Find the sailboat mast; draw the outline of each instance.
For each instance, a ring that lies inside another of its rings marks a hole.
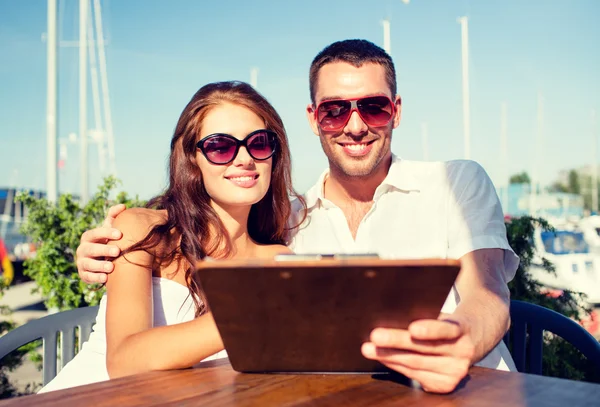
[[[98,55],[103,105],[104,119],[107,140],[109,167],[110,174],[117,176],[115,153],[115,146],[109,95],[106,60],[101,7],[99,0],[93,0],[94,14],[95,18],[96,36]]]
[[[80,170],[81,184],[80,197],[82,205],[86,203],[89,195],[88,188],[89,175],[88,160],[87,115],[87,48],[88,44],[87,33],[88,22],[87,24],[89,0],[80,0],[79,5],[79,131],[81,152],[80,153]]]
[[[391,55],[391,35],[390,20],[385,18],[382,22],[383,28],[383,48],[388,55]]]
[[[57,115],[57,84],[58,80],[57,69],[57,0],[48,0],[47,5],[47,33],[46,37],[47,49],[47,95],[46,118],[47,145],[46,170],[46,188],[48,201],[53,203],[57,201],[58,189],[58,172],[57,168],[58,164],[57,137],[58,122]]]
[[[541,184],[539,174],[541,162],[543,154],[543,98],[541,92],[538,92],[537,103],[537,125],[536,136],[534,144],[534,153],[533,168],[531,182],[530,207],[531,215],[536,215],[538,211],[537,204],[537,197]]]
[[[502,204],[505,214],[509,213],[508,212],[508,192],[509,184],[508,161],[508,153],[507,130],[507,103],[502,101],[501,106],[501,148],[502,170],[503,183]]]
[[[92,13],[92,8],[88,7],[88,33],[90,74],[94,117],[94,133],[96,137],[96,142],[98,150],[99,166],[101,174],[104,175],[106,165],[105,134],[102,121],[100,99],[97,59],[96,58],[97,42],[94,37]]]
[[[461,40],[462,62],[462,83],[463,105],[463,120],[464,142],[464,158],[469,160],[471,156],[470,145],[470,100],[469,77],[469,49],[468,26],[468,17],[464,16],[458,19],[461,26]]]
[[[592,182],[591,190],[592,198],[592,211],[598,213],[598,165],[597,154],[598,142],[597,137],[596,131],[597,133],[596,113],[594,109],[592,109],[591,114],[591,129],[593,141],[592,145],[593,149],[592,178],[591,176]]]

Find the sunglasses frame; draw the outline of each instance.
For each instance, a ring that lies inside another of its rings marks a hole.
[[[315,120],[319,127],[326,131],[338,131],[344,128],[347,124],[351,117],[353,112],[356,111],[360,117],[362,121],[370,127],[381,127],[387,125],[393,118],[397,110],[395,102],[391,98],[386,95],[371,95],[369,96],[363,96],[355,98],[343,99],[333,99],[321,101],[314,110],[314,114]],[[387,99],[392,107],[392,111],[389,118],[387,122],[376,126],[369,123],[363,116],[358,106],[358,101],[371,98],[375,98],[377,97],[382,97]],[[318,118],[318,112],[320,107],[324,104],[331,102],[350,102],[350,111],[346,120],[338,127],[331,129],[324,129],[321,124]]]
[[[258,129],[248,134],[245,138],[241,140],[227,133],[213,133],[203,138],[196,143],[196,147],[200,150],[209,162],[216,165],[225,165],[234,161],[238,154],[241,146],[245,147],[248,153],[252,159],[259,161],[267,160],[275,154],[278,148],[279,140],[276,132],[266,129]],[[210,159],[204,145],[206,141],[218,137],[224,137],[234,141],[236,144],[234,153],[231,159],[226,162],[216,162]],[[259,133],[266,133],[274,138],[273,149],[269,156],[264,158],[258,158],[254,156],[248,147],[248,140]]]

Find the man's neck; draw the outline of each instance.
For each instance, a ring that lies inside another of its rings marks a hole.
[[[324,184],[324,196],[342,210],[346,219],[352,238],[356,239],[359,227],[362,221],[368,212],[372,208],[374,195],[378,186],[382,184],[388,173],[391,162],[391,154],[369,175],[362,177],[346,175],[334,167],[330,167],[330,173]]]

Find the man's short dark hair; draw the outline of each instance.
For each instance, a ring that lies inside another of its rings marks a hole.
[[[385,70],[386,80],[390,88],[392,94],[392,98],[396,96],[397,88],[395,67],[391,58],[383,49],[369,41],[361,39],[350,39],[332,43],[321,51],[314,59],[311,65],[309,77],[311,102],[315,103],[315,96],[319,71],[326,64],[337,62],[346,62],[358,68],[367,63],[375,63],[383,66]]]

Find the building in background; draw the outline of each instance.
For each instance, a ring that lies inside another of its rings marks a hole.
[[[527,215],[536,216],[548,219],[565,219],[580,218],[585,216],[584,204],[584,200],[582,196],[570,193],[537,191],[533,194],[530,184],[511,184],[507,187],[500,187],[496,189],[501,202],[505,216],[520,216]]]
[[[23,259],[28,257],[34,251],[32,246],[29,242],[26,237],[21,234],[20,228],[27,215],[27,209],[22,202],[15,202],[15,196],[19,191],[14,188],[0,188],[0,237],[4,242],[5,247],[9,257],[16,259]],[[31,191],[30,193],[37,197],[42,197],[46,195],[40,191]]]

